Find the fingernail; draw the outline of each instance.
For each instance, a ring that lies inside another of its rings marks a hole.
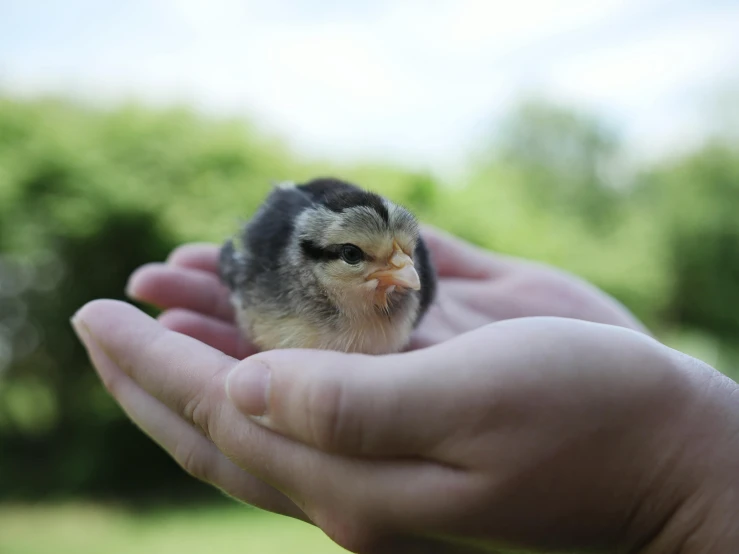
[[[93,364],[101,363],[107,360],[107,362],[120,367],[114,356],[108,351],[91,330],[90,326],[79,317],[77,313],[69,320],[73,329],[85,348]]]
[[[81,342],[86,346],[92,339],[89,329],[79,317],[77,312],[75,313],[70,320],[71,325],[75,333]]]
[[[90,358],[94,365],[96,361],[102,360],[104,358],[112,360],[104,350],[91,331],[88,325],[75,314],[70,320],[71,325],[77,336],[82,343]]]
[[[252,416],[262,416],[267,413],[269,389],[271,374],[269,367],[264,363],[258,360],[246,360],[238,364],[229,374],[226,381],[226,393],[230,400],[242,413]]]
[[[136,299],[135,292],[134,294],[133,279],[131,278],[130,277],[125,286],[124,293],[127,297],[134,299]]]

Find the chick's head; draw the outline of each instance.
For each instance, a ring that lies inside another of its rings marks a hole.
[[[417,220],[409,211],[379,196],[362,191],[362,193],[338,195],[302,213],[297,224],[300,256],[305,267],[310,269],[323,290],[344,311],[364,312],[371,309],[388,310],[406,295],[421,288],[421,281],[414,262],[414,255],[419,239],[419,226]]]

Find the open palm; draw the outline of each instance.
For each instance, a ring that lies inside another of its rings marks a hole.
[[[437,297],[412,339],[411,348],[420,348],[439,343],[492,322],[523,317],[546,316],[564,317],[614,325],[645,331],[642,325],[619,303],[595,287],[569,274],[543,265],[490,253],[482,250],[431,227],[425,227],[423,233],[437,269],[439,281]],[[127,293],[135,299],[155,305],[165,310],[159,318],[164,326],[202,341],[233,357],[244,358],[256,351],[255,347],[244,340],[235,324],[228,291],[217,276],[218,246],[209,244],[187,244],[176,249],[165,263],[147,264],[132,274]]]

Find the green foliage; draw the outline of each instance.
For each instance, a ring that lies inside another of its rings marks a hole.
[[[103,391],[69,327],[68,318],[87,300],[102,297],[122,299],[127,276],[140,264],[161,259],[182,241],[221,241],[257,208],[273,182],[333,174],[358,182],[410,207],[423,219],[487,248],[551,263],[583,276],[622,300],[665,340],[729,371],[739,366],[735,344],[739,326],[739,156],[729,140],[713,142],[678,160],[640,169],[633,180],[621,160],[618,136],[592,116],[541,103],[526,103],[513,113],[463,182],[441,184],[432,176],[380,164],[343,166],[301,159],[246,121],[205,119],[184,108],[153,110],[131,105],[108,111],[94,110],[55,99],[27,101],[0,98],[0,372],[0,490],[9,497],[32,498],[47,495],[194,495],[208,490],[187,477],[124,417]]]
[[[659,217],[666,239],[669,255],[667,265],[674,280],[674,290],[667,307],[672,323],[700,328],[734,343],[739,335],[739,200],[739,154],[727,144],[711,143],[701,150],[658,171],[644,177],[642,185],[645,203],[651,204],[652,211]]]
[[[574,112],[567,108],[540,102],[529,101],[523,103],[503,123],[498,134],[496,162],[515,167],[522,177],[528,192],[526,200],[549,211],[554,210],[568,217],[582,219],[594,230],[604,230],[611,227],[613,214],[618,205],[619,196],[612,188],[611,173],[614,169],[619,146],[616,134],[592,115]]]

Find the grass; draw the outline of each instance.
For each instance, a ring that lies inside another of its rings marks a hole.
[[[220,554],[338,554],[347,552],[332,542],[316,528],[301,522],[236,505],[201,508],[158,510],[143,512],[134,512],[115,507],[89,504],[67,504],[55,505],[42,504],[38,505],[0,505],[0,554],[201,554],[213,552]]]

